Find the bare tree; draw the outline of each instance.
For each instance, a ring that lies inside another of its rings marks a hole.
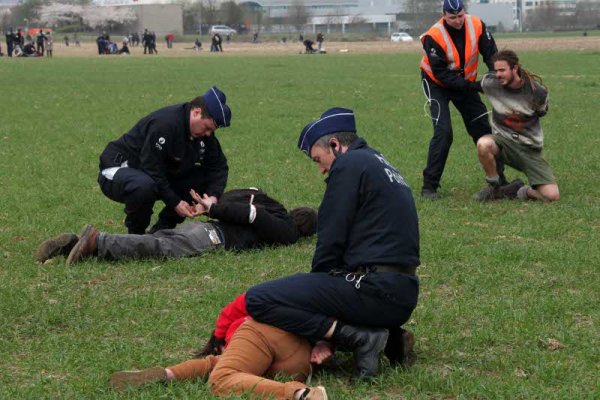
[[[232,26],[236,26],[242,23],[244,18],[244,13],[242,9],[238,4],[233,1],[222,2],[220,9],[219,16],[220,14],[220,20],[226,24]]]
[[[367,19],[360,14],[356,14],[351,16],[348,22],[348,24],[357,24],[355,25],[365,24],[367,23]]]
[[[201,10],[202,18],[206,24],[211,25],[215,25],[218,21],[218,15],[217,0],[202,0],[202,5]]]
[[[577,26],[582,29],[597,29],[600,25],[600,3],[592,1],[579,1],[576,6],[575,17]]]
[[[437,18],[441,17],[441,8],[439,0],[407,0],[405,4],[405,9],[410,18],[409,23],[413,32],[419,33],[420,32],[424,32],[435,22]]]
[[[202,6],[201,2],[197,1],[197,2],[184,3],[183,14],[183,26],[184,32],[191,33],[189,32],[194,32],[198,29],[202,22]]]
[[[293,0],[290,6],[288,7],[287,20],[289,24],[295,27],[296,31],[301,32],[308,21],[309,16],[310,18],[310,13],[308,9],[305,5],[303,0]]]
[[[553,2],[548,2],[537,8],[527,13],[526,25],[528,29],[536,31],[550,30],[558,27],[560,22],[559,10]]]

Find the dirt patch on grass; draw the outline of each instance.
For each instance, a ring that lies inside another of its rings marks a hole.
[[[211,53],[205,49],[199,52],[193,51],[193,43],[175,43],[173,49],[168,49],[164,46],[158,45],[158,57],[213,57],[237,55],[269,55],[280,54],[284,55],[297,54],[303,51],[304,47],[300,42],[277,43],[271,42],[254,44],[243,42],[224,43],[224,53]],[[502,39],[497,41],[498,49],[508,48],[518,51],[548,51],[563,50],[600,51],[600,36],[590,36],[586,37],[537,38],[519,39]],[[385,40],[378,41],[358,42],[324,42],[324,48],[329,53],[386,53],[409,52],[420,52],[422,48],[419,41],[408,43],[395,43]],[[67,47],[60,43],[55,43],[54,53],[55,57],[90,57],[97,56],[97,48],[95,43],[84,43],[79,47],[72,46]],[[131,56],[143,56],[143,47],[131,47]],[[145,57],[157,57],[153,55],[145,55]]]

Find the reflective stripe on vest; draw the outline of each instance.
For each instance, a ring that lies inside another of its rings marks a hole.
[[[482,33],[482,24],[480,19],[470,15],[465,15],[466,33],[464,77],[467,81],[476,81],[479,54],[478,45],[478,40]],[[443,23],[443,17],[438,22],[431,27],[421,38],[423,43],[425,36],[429,36],[444,50],[448,64],[447,68],[451,70],[461,68],[460,63],[460,56]],[[421,60],[420,67],[437,85],[444,86],[434,75],[430,65],[428,57],[424,54]]]

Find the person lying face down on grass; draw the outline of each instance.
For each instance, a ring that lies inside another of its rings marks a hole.
[[[89,257],[108,260],[115,260],[149,258],[188,257],[201,255],[206,251],[221,248],[236,250],[256,248],[272,245],[287,245],[295,243],[300,237],[311,236],[316,232],[317,211],[307,207],[300,207],[288,212],[283,205],[258,188],[232,190],[225,192],[217,204],[209,195],[200,196],[195,191],[191,194],[198,203],[194,206],[198,212],[211,218],[206,222],[193,221],[172,229],[164,229],[151,234],[142,235],[130,234],[111,234],[99,231],[91,225],[85,225],[79,236],[72,233],[64,234],[47,240],[42,243],[35,255],[36,261],[43,263],[47,260],[59,255],[66,256],[68,265],[77,263]]]
[[[117,391],[132,386],[140,386],[151,383],[177,381],[207,378],[212,391],[219,396],[228,396],[232,394],[251,393],[258,398],[289,400],[306,399],[327,399],[326,389],[322,386],[310,387],[304,384],[312,369],[321,365],[333,355],[333,348],[329,342],[319,341],[312,346],[306,339],[275,327],[257,322],[249,317],[246,307],[245,292],[221,310],[211,337],[202,349],[196,352],[196,358],[166,368],[156,367],[142,370],[114,372],[108,384]],[[390,360],[410,357],[413,352],[412,344],[409,349],[402,346],[400,337],[389,337],[386,349],[386,354]],[[283,383],[268,379],[282,374],[292,379]],[[404,354],[391,354],[401,348]],[[406,367],[410,364],[400,363]]]
[[[317,343],[313,348],[306,339],[274,327],[257,322],[248,317],[245,307],[245,292],[223,308],[218,318],[212,337],[202,350],[195,354],[199,357],[166,368],[157,367],[136,371],[123,371],[112,374],[109,384],[115,391],[151,383],[190,380],[208,378],[208,385],[216,395],[226,397],[233,394],[252,393],[252,398],[291,400],[304,399],[327,399],[326,389],[322,386],[310,387],[304,384],[310,373],[313,365],[319,365],[332,355],[331,348],[325,343]],[[277,375],[289,376],[291,380],[286,382],[270,380]]]

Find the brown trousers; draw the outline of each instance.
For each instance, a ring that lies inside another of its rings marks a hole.
[[[224,353],[220,356],[211,356],[201,359],[194,359],[168,368],[173,372],[177,380],[192,379],[209,375],[208,382],[215,394],[222,396],[244,393],[253,393],[255,398],[286,400],[293,400],[293,396],[296,391],[308,387],[303,383],[307,378],[310,372],[310,362],[311,346],[305,339],[277,328],[248,319],[237,329]],[[279,374],[289,377],[294,381],[283,383],[266,378],[272,378]]]

